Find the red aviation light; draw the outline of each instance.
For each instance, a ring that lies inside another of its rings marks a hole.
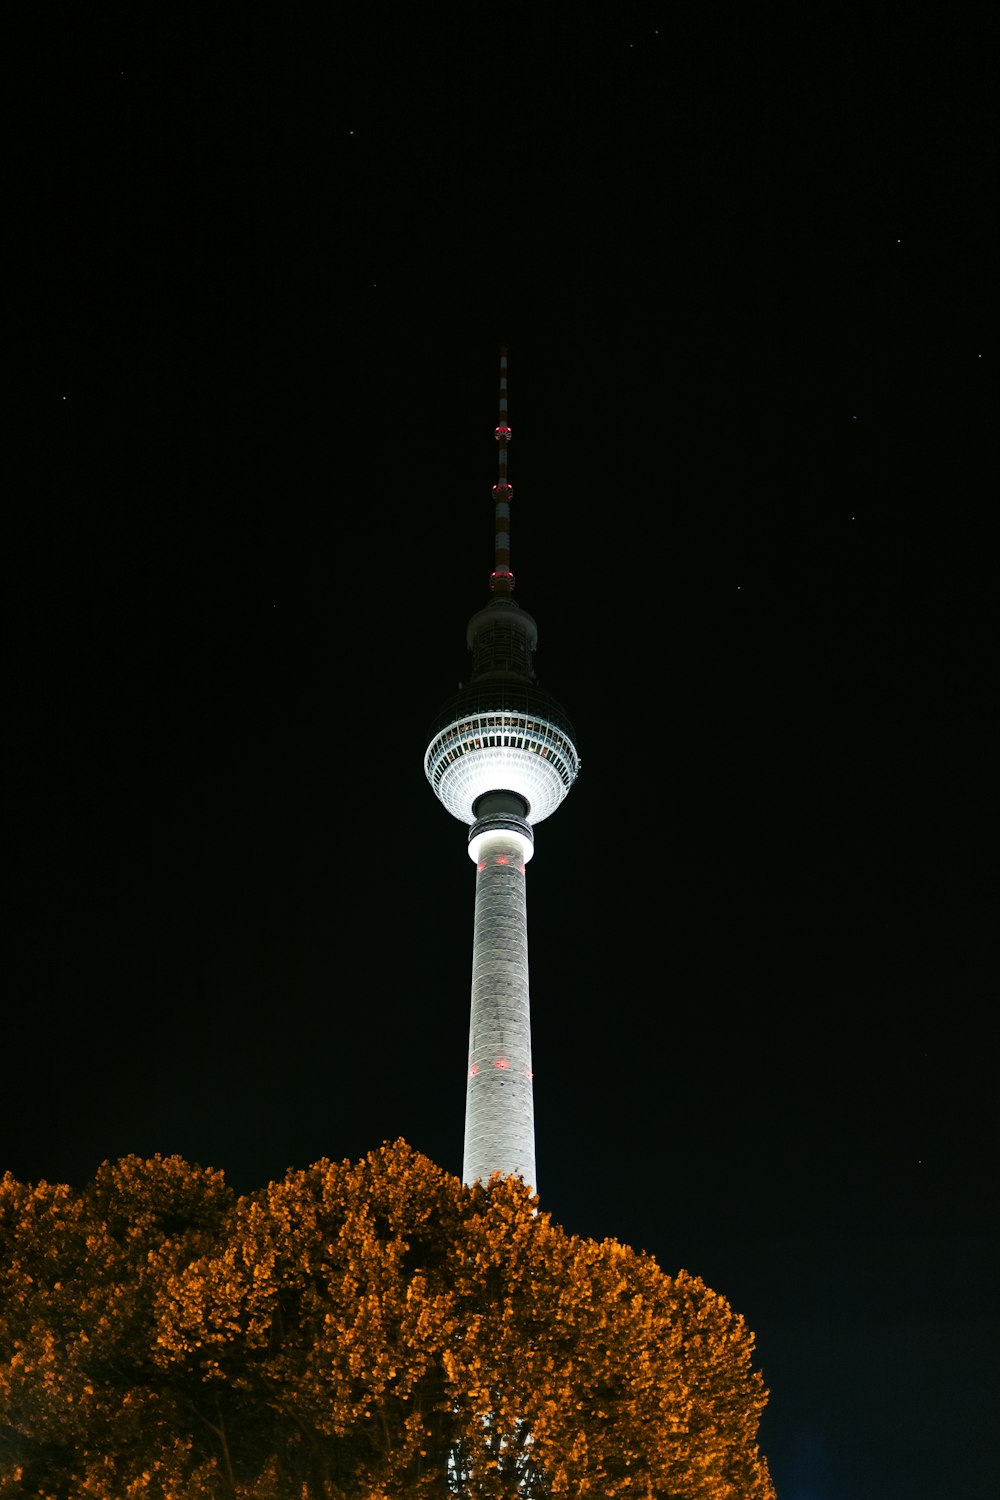
[[[495,1060],[493,1065],[496,1070],[506,1070],[510,1067],[508,1060],[504,1057],[499,1059]]]
[[[512,496],[512,485],[506,482],[494,484],[492,488],[494,495],[501,499],[505,498],[509,500]]]
[[[495,430],[495,437],[497,441],[509,441],[511,436],[511,428],[505,424],[499,424]]]
[[[496,857],[496,862],[498,865],[505,866],[509,864],[509,857],[505,855],[501,855]]]
[[[477,1076],[479,1069],[479,1065],[476,1063],[472,1063],[470,1070],[470,1076],[474,1077]]]

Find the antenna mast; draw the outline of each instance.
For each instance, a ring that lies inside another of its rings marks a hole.
[[[510,568],[510,503],[513,491],[507,477],[507,447],[511,434],[507,410],[507,348],[503,346],[500,351],[499,423],[494,432],[498,443],[499,481],[493,488],[495,503],[495,566],[490,578],[490,586],[495,595],[508,598],[513,592],[515,580]]]

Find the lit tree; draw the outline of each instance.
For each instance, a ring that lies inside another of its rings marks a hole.
[[[219,1173],[195,1168],[179,1158],[128,1159],[102,1166],[93,1183],[80,1195],[61,1185],[22,1185],[8,1174],[0,1183],[0,1495],[98,1497],[145,1494],[140,1476],[149,1470],[151,1495],[168,1492],[156,1482],[187,1485],[169,1492],[195,1500],[218,1492],[196,1484],[199,1434],[192,1434],[192,1396],[177,1379],[164,1379],[155,1361],[156,1297],[163,1284],[220,1238],[234,1199]],[[137,1481],[133,1490],[118,1482],[126,1474]]]
[[[98,1500],[408,1500],[448,1494],[486,1500],[527,1497],[660,1497],[664,1500],[772,1500],[774,1492],[755,1440],[766,1393],[752,1362],[752,1337],[724,1300],[685,1272],[671,1279],[651,1259],[617,1243],[580,1240],[556,1227],[516,1179],[467,1189],[400,1141],[353,1163],[320,1162],[235,1203],[219,1174],[162,1158],[105,1165],[86,1192],[5,1180],[0,1187],[0,1496]]]

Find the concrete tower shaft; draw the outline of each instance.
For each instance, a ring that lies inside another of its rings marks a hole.
[[[477,837],[477,866],[463,1178],[468,1185],[479,1179],[487,1181],[493,1172],[519,1177],[536,1188],[525,875],[525,838],[514,830],[487,829]]]

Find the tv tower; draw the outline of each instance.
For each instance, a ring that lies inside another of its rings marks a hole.
[[[510,568],[510,514],[512,490],[508,480],[507,352],[501,349],[499,423],[495,431],[499,455],[499,477],[495,487],[495,565],[490,578],[491,598],[468,622],[466,643],[472,654],[471,678],[442,708],[435,721],[424,760],[426,777],[445,809],[469,826],[468,853],[477,866],[463,1182],[487,1181],[493,1172],[520,1177],[536,1192],[525,872],[534,848],[534,827],[556,810],[574,782],[580,765],[572,727],[556,700],[536,684],[532,658],[537,642],[537,623],[513,598],[514,576]]]

